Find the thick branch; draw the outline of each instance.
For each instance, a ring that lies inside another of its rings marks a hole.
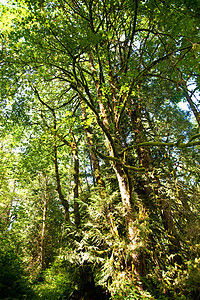
[[[179,142],[179,140],[176,142],[143,142],[136,145],[133,145],[126,148],[120,153],[120,155],[127,151],[132,150],[130,149],[135,149],[139,147],[174,147],[184,149],[182,148],[187,148],[195,146],[200,145],[200,141],[192,142],[190,142],[194,139],[195,139],[200,136],[200,135],[197,136],[193,138],[190,138],[190,141],[187,143],[183,143]]]
[[[145,171],[145,168],[141,167],[142,168],[138,167],[135,167],[127,165],[124,164],[123,161],[118,158],[112,156],[108,156],[104,154],[99,152],[98,150],[94,149],[94,150],[98,156],[104,160],[112,161],[115,162],[123,167],[123,168],[136,171],[137,172],[141,172]]]

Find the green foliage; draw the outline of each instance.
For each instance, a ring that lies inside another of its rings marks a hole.
[[[13,286],[18,293],[17,297],[22,298],[29,293],[24,268],[30,282],[34,283],[35,299],[64,299],[76,292],[81,297],[91,298],[87,286],[97,295],[99,285],[110,291],[112,299],[197,299],[199,292],[199,188],[199,79],[199,5],[197,0],[141,1],[124,0],[62,1],[18,0],[1,7],[0,26],[1,65],[0,190],[0,206],[2,231],[7,233],[0,255],[1,279],[1,290],[5,297],[16,297]],[[58,197],[58,177],[64,198],[69,207],[70,220],[65,220],[63,202]],[[75,227],[75,207],[80,214],[80,225]],[[178,105],[183,102],[188,102],[190,111],[183,111]],[[54,165],[57,158],[57,171]]]
[[[148,287],[152,290],[152,295],[157,299],[192,299],[190,300],[197,299],[199,292],[199,259],[195,258],[194,260],[187,261],[183,267],[177,264],[173,265],[170,261],[168,266],[165,270],[159,269],[161,270],[156,269],[154,273],[148,275],[146,283]],[[153,288],[148,285],[151,281],[154,287]]]
[[[0,238],[1,236],[0,249],[0,270],[1,268],[0,277],[0,299],[24,299],[31,298],[35,294],[30,287],[27,277],[23,268],[23,264],[21,259],[15,252],[14,245],[12,245],[11,238],[8,233],[1,233]]]
[[[58,260],[57,262],[55,262],[40,275],[39,282],[36,283],[34,287],[35,297],[31,298],[34,300],[39,299],[67,299],[73,291],[71,287],[70,275],[68,272],[71,270],[67,270]]]
[[[60,242],[62,233],[61,230],[64,219],[63,213],[60,208],[60,204],[57,198],[54,190],[54,186],[47,175],[43,177],[41,173],[35,178],[26,178],[25,182],[26,184],[26,191],[22,186],[20,191],[18,186],[18,195],[20,199],[11,211],[11,215],[14,220],[11,224],[10,233],[15,236],[16,246],[19,248],[18,251],[23,258],[25,267],[31,281],[35,280],[41,271],[41,234],[44,223],[43,224],[44,212],[44,206],[47,212],[45,221],[44,244],[45,251],[44,252],[44,259],[46,267],[54,261],[54,255],[56,255],[57,251],[60,246]]]

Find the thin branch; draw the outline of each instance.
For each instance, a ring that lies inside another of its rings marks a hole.
[[[160,62],[161,62],[167,59],[172,55],[178,53],[176,52],[181,52],[188,49],[191,50],[193,46],[194,45],[189,45],[191,46],[187,46],[180,49],[175,50],[157,59],[156,59],[139,73],[133,81],[131,85],[134,85],[135,81],[137,80],[144,75],[146,75],[146,72],[156,65]],[[200,42],[199,42],[196,44],[200,44]]]
[[[39,94],[38,90],[37,89],[33,84],[33,83],[30,82],[31,87],[33,88],[34,92],[35,93],[37,97],[40,102],[41,103],[45,106],[46,106],[52,113],[54,109],[50,107],[47,103],[43,101]]]
[[[60,140],[66,145],[70,147],[71,147],[71,143],[66,140],[63,135],[61,135],[56,129],[56,131],[55,133],[55,129],[52,129],[45,120],[43,115],[41,110],[41,118],[43,122],[43,123],[45,126],[46,127],[49,129],[50,133],[54,136],[56,134],[57,138],[58,136]],[[54,109],[52,112],[53,114]]]
[[[159,63],[167,59],[172,55],[178,53],[176,52],[181,52],[188,49],[192,50],[193,45],[189,45],[191,46],[187,46],[180,49],[175,50],[157,59],[156,59],[141,71],[132,81],[130,85],[129,91],[123,102],[121,109],[118,116],[118,123],[119,123],[123,112],[124,112],[126,104],[128,100],[131,95],[135,84],[142,76],[146,76],[148,71]],[[200,42],[199,42],[195,44],[200,44]]]
[[[126,61],[125,69],[125,73],[127,72],[129,60],[131,55],[132,46],[134,37],[136,30],[137,12],[138,14],[138,0],[136,0],[135,3],[135,11],[133,24],[133,28],[132,32],[131,37],[129,48]]]
[[[68,101],[61,105],[56,108],[57,109],[63,108],[64,107],[71,103],[78,95],[77,94],[75,95]]]

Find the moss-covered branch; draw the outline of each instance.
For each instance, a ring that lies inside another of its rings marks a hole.
[[[197,141],[191,142],[195,139],[199,137],[200,137],[200,134],[197,135],[190,138],[189,142],[185,143],[181,143],[180,140],[179,140],[175,142],[144,142],[134,145],[127,147],[121,152],[120,153],[121,156],[124,152],[130,151],[129,150],[138,148],[139,147],[172,147],[181,148],[179,149],[187,148],[195,146],[200,145],[200,141]]]
[[[194,140],[198,138],[200,138],[200,133],[195,135],[194,135],[189,139],[189,143]]]
[[[104,154],[99,152],[99,151],[94,148],[94,150],[98,156],[104,160],[111,161],[115,162],[119,164],[124,168],[130,170],[132,170],[138,172],[144,172],[145,170],[145,168],[143,167],[135,167],[124,164],[124,162],[120,159],[112,156],[108,156]]]

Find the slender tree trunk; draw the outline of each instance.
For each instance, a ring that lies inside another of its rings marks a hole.
[[[178,70],[180,74],[180,80],[181,78],[180,85],[181,86],[187,101],[194,115],[199,126],[200,126],[200,112],[199,112],[197,107],[193,100],[192,101],[192,96],[189,95],[186,81],[184,80],[183,75],[180,70]]]
[[[41,235],[40,252],[40,260],[41,270],[44,270],[46,266],[45,259],[45,243],[46,225],[47,212],[48,196],[47,186],[48,184],[48,179],[46,175],[44,185],[44,193],[42,198],[43,204],[43,208],[42,225]],[[42,186],[42,181],[41,184]],[[40,178],[39,180],[41,180]]]
[[[94,172],[95,180],[97,184],[98,185],[104,188],[105,188],[105,183],[102,177],[100,170],[99,161],[97,156],[93,149],[94,147],[94,143],[93,139],[92,130],[87,124],[87,117],[84,104],[81,100],[81,103],[82,115],[84,122],[84,128],[87,140],[89,151],[91,161]]]
[[[72,140],[72,145],[71,143],[73,156],[74,164],[74,185],[73,189],[74,195],[74,208],[75,224],[77,228],[79,227],[80,223],[80,218],[79,205],[77,199],[78,201],[79,195],[79,164],[78,151],[76,142],[75,137],[72,131],[71,130]]]
[[[55,171],[57,185],[57,189],[59,197],[60,200],[64,208],[65,212],[65,218],[67,222],[70,222],[69,208],[69,204],[67,200],[65,198],[63,192],[62,194],[62,189],[60,180],[60,176],[58,167],[57,152],[57,146],[56,125],[56,120],[55,113],[53,110],[54,120],[54,142],[53,146],[54,156],[54,160],[53,158]]]
[[[13,180],[13,187],[11,200],[9,202],[5,210],[5,224],[7,229],[8,229],[11,223],[11,210],[13,203],[13,202],[15,198],[14,193],[15,195],[15,189],[16,187],[15,180]]]
[[[64,208],[65,212],[65,218],[67,222],[70,222],[69,207],[68,201],[65,198],[62,192],[61,184],[60,181],[60,177],[58,168],[57,155],[57,147],[55,143],[54,146],[54,163],[56,179],[57,185],[57,189],[59,197],[60,200]]]
[[[183,90],[188,103],[194,115],[199,126],[200,126],[200,113],[197,108],[191,97],[188,92],[186,87],[184,87]]]

